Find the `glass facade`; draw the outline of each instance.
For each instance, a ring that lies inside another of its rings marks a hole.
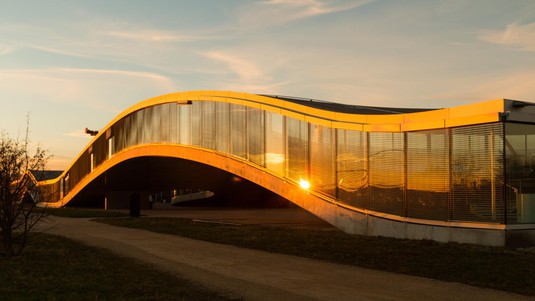
[[[190,126],[191,132],[189,135],[191,140],[191,144],[195,146],[202,146],[203,137],[202,124],[202,119],[203,115],[202,112],[202,108],[203,102],[196,102],[191,105],[191,112],[190,119],[191,117]]]
[[[446,221],[448,218],[448,193],[450,188],[449,159],[449,138],[447,130],[433,130],[425,131],[411,132],[407,133],[407,145],[406,149],[407,163],[407,216],[411,217]]]
[[[215,118],[215,102],[203,102],[202,105],[202,147],[210,149],[215,149],[215,127],[216,123]]]
[[[535,124],[506,123],[505,126],[505,157],[506,165],[505,169],[506,179],[505,195],[507,200],[506,204],[507,212],[506,218],[508,223],[535,223]]]
[[[369,153],[368,157],[369,163],[369,176],[370,198],[369,209],[376,211],[390,213],[396,215],[404,215],[404,199],[405,177],[404,150],[404,133],[393,133],[373,132],[369,134]]]
[[[310,184],[319,192],[326,194],[331,197],[336,197],[336,176],[335,172],[336,166],[335,153],[336,149],[334,129],[318,125],[310,124]]]
[[[236,156],[243,158],[247,158],[246,141],[246,111],[246,107],[239,105],[234,104],[230,104],[230,153]]]
[[[249,161],[261,166],[265,166],[265,135],[264,114],[263,110],[253,108],[249,108],[247,111],[247,154]]]
[[[336,178],[339,199],[346,204],[365,209],[369,209],[369,170],[367,132],[356,131],[337,129]]]
[[[302,181],[309,181],[309,166],[308,164],[309,160],[308,141],[309,141],[308,134],[308,124],[303,121],[291,118],[286,118],[286,177],[298,183]]]
[[[192,124],[191,117],[191,111],[192,106],[177,106],[177,110],[179,111],[179,125],[178,129],[179,137],[179,143],[184,145],[188,145],[192,144],[191,133]]]
[[[478,125],[451,129],[451,163],[452,167],[451,184],[451,219],[467,221],[482,221],[503,223],[505,218],[504,213],[504,203],[502,190],[504,185],[503,172],[503,124],[497,123],[496,124]]]
[[[285,164],[285,146],[284,117],[283,115],[270,112],[266,112],[265,142],[266,146],[265,159],[267,169],[280,176],[284,176]]]
[[[221,152],[228,153],[230,152],[230,111],[228,103],[216,103],[215,112],[215,120],[216,125],[215,128],[216,150]]]
[[[47,189],[54,192],[57,198],[63,197],[94,169],[123,150],[139,145],[157,143],[191,145],[234,156],[293,183],[310,182],[309,190],[356,210],[368,210],[403,217],[439,221],[460,221],[502,224],[535,223],[535,124],[497,122],[432,130],[401,132],[369,132],[328,127],[276,113],[237,104],[211,101],[195,101],[191,106],[168,103],[147,107],[131,113],[117,122],[94,142],[79,158],[55,186]]]

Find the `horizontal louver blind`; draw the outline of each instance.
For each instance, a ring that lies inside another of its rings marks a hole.
[[[455,128],[451,130],[452,140],[452,161],[451,206],[451,220],[467,221],[504,222],[504,211],[502,191],[503,183],[503,170],[502,166],[503,156],[503,124],[487,124],[481,125]]]
[[[411,132],[407,133],[407,216],[411,217],[438,220],[448,220],[449,166],[449,148],[447,130],[437,130],[433,131]]]
[[[369,152],[370,190],[370,209],[377,211],[399,215],[403,215],[404,187],[404,133],[370,133]]]
[[[337,172],[338,198],[343,202],[361,208],[367,209],[369,204],[368,175],[367,133],[356,131],[339,129],[337,132]]]
[[[317,125],[310,125],[310,156],[311,184],[312,189],[322,192],[330,196],[335,197],[335,162],[334,158],[335,148],[333,129]]]

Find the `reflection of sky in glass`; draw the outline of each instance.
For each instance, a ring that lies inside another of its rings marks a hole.
[[[266,163],[269,164],[281,164],[283,163],[285,159],[283,154],[277,153],[266,153]]]

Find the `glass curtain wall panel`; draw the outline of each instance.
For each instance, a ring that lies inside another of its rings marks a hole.
[[[506,159],[506,168],[507,184],[505,188],[507,201],[507,223],[535,223],[535,125],[531,124],[509,123],[505,123],[505,129],[506,141],[505,145]]]
[[[246,109],[244,106],[235,104],[230,104],[230,119],[231,129],[230,133],[231,143],[231,154],[238,156],[245,159],[247,158],[246,145]]]
[[[404,133],[371,132],[369,135],[369,166],[370,176],[369,180],[370,190],[370,209],[376,211],[398,215],[404,215],[404,188],[405,174]]]
[[[115,153],[115,136],[111,136],[110,138],[106,140],[107,142],[107,159],[111,159],[111,158]]]
[[[286,144],[287,148],[286,155],[287,160],[286,165],[286,175],[288,178],[297,182],[303,181],[310,181],[309,177],[308,162],[308,123],[288,117],[286,119],[286,133],[287,137]]]
[[[337,152],[336,156],[337,172],[338,198],[340,201],[359,208],[368,209],[369,205],[369,175],[368,158],[367,133],[358,131],[337,129]]]
[[[63,186],[63,179],[62,177],[57,183],[40,187],[39,195],[39,199],[40,201],[49,202],[55,202],[59,200],[63,197],[63,190],[62,192]]]
[[[146,118],[145,117],[145,109],[143,109],[136,112],[136,125],[135,125],[137,129],[137,140],[134,145],[145,143],[145,140],[148,135],[146,132],[145,128],[151,130],[147,127],[145,127]]]
[[[432,130],[434,131],[407,132],[407,216],[417,218],[447,221],[449,217],[448,213],[449,177],[449,140],[446,130]]]
[[[163,119],[165,118],[163,113],[162,110],[162,105],[152,106],[151,122],[150,131],[151,133],[149,142],[154,143],[158,143],[162,141],[161,138],[163,130],[163,128],[161,127]]]
[[[45,201],[47,200],[51,202],[53,202],[62,199],[63,196],[61,195],[63,192],[62,190],[63,186],[63,177],[58,183],[54,184],[51,190],[46,190],[45,195]]]
[[[278,175],[284,176],[285,163],[284,122],[284,117],[280,114],[270,112],[266,112],[266,153],[265,158],[266,164],[266,168]]]
[[[125,120],[125,126],[126,132],[125,134],[127,142],[127,147],[130,147],[136,144],[138,140],[137,125],[137,114],[135,113],[131,113],[129,119]]]
[[[124,148],[128,148],[131,144],[129,144],[133,142],[131,141],[132,137],[132,128],[131,124],[132,118],[132,113],[124,118],[123,117],[124,124],[123,122],[123,127],[121,131],[124,141]]]
[[[451,220],[474,221],[504,223],[504,216],[503,185],[504,181],[503,168],[503,123],[498,123],[460,127],[451,129],[451,158],[452,170],[450,202]]]
[[[145,110],[143,109],[136,112],[136,116],[135,120],[136,122],[135,126],[137,130],[137,138],[134,144],[140,144],[144,143],[144,138],[145,134],[144,127],[145,118],[144,113],[145,115]]]
[[[131,113],[133,114],[130,114],[129,118],[125,119],[125,127],[126,133],[125,131],[126,141],[127,141],[125,146],[130,147],[136,144],[138,139],[137,136],[138,136],[137,131],[137,123],[136,118],[137,120],[137,114],[135,113]]]
[[[68,181],[69,187],[73,187],[81,181],[84,177],[90,173],[90,156],[88,152],[84,152],[84,153],[79,161],[77,168],[73,168],[72,172],[69,172],[70,178],[69,176],[70,181]],[[73,174],[77,175],[73,178],[72,176]]]
[[[92,150],[91,154],[93,157],[93,169],[99,165],[102,161],[102,159],[100,155],[100,146],[102,139],[103,136],[101,136],[93,143],[92,148],[93,146],[93,152]]]
[[[203,102],[201,101],[197,101],[192,104],[191,107],[191,144],[194,145],[198,146],[202,146],[202,116]]]
[[[178,114],[180,105],[172,103],[168,104],[167,103],[169,114],[169,136],[166,142],[173,144],[179,143],[178,142]]]
[[[89,152],[85,152],[80,155],[79,160],[74,163],[71,169],[69,169],[68,176],[65,177],[65,184],[68,190],[73,187],[81,181],[84,177],[90,173],[90,156]]]
[[[68,173],[67,173],[63,179],[63,195],[66,196],[69,192],[72,186],[74,185],[71,185],[72,177],[71,179],[70,172]]]
[[[142,117],[137,120],[140,124],[139,126],[143,134],[142,135],[142,143],[147,144],[152,142],[152,121],[153,117],[152,110],[153,112],[153,107],[147,107],[140,111],[138,111],[143,113]]]
[[[76,184],[79,180],[78,173],[79,170],[78,165],[80,165],[75,163],[63,179],[63,196],[66,196],[70,190],[70,187],[74,187],[71,185],[71,181],[74,181]],[[70,176],[72,172],[73,176]]]
[[[65,195],[65,177],[62,177],[60,180],[60,200],[61,198],[62,200]]]
[[[129,117],[126,117],[122,119],[117,121],[114,125],[112,131],[113,131],[114,141],[114,145],[113,154],[120,152],[121,150],[125,148],[125,130],[124,132],[125,124],[125,119]]]
[[[189,145],[191,144],[191,117],[192,105],[183,105],[185,106],[180,106],[179,113],[179,142],[180,144]]]
[[[216,150],[226,153],[230,153],[230,112],[228,103],[216,102],[215,112],[216,128],[215,126],[216,136],[215,138],[216,142]]]
[[[209,149],[215,149],[215,102],[203,102],[202,105],[202,147]]]
[[[264,159],[265,149],[264,111],[259,109],[252,108],[248,108],[247,115],[247,139],[248,147],[247,152],[249,161],[250,161],[261,166],[265,165]]]
[[[160,118],[159,129],[159,141],[157,142],[164,143],[169,143],[170,137],[170,104],[161,104],[163,105],[159,105],[160,109],[160,115],[159,120]]]
[[[127,147],[131,147],[137,140],[137,127],[135,127],[136,121],[135,122],[136,115],[135,113],[131,113],[125,120],[125,133],[124,131],[125,137],[125,146]]]
[[[106,160],[107,156],[107,152],[106,135],[101,135],[92,145],[93,149],[94,159],[94,167],[96,167]]]
[[[336,146],[335,142],[334,129],[314,124],[310,124],[310,183],[313,190],[322,192],[332,197],[336,197],[336,186],[335,163],[335,156]]]

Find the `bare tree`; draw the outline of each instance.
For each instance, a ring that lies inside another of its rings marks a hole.
[[[36,210],[37,200],[30,200],[29,195],[36,196],[35,191],[38,187],[32,172],[43,170],[48,158],[45,151],[39,146],[31,148],[29,136],[29,118],[27,117],[26,129],[24,139],[11,139],[4,130],[0,132],[0,233],[3,248],[0,251],[6,257],[16,256],[22,254],[27,242],[29,234],[44,215],[44,210]]]

